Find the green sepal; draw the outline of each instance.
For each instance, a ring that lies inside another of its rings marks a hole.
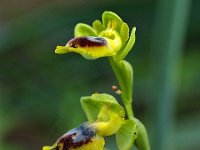
[[[113,27],[109,25],[113,24],[112,23],[116,25],[114,29],[119,33],[120,33],[120,30],[123,23],[122,19],[116,14],[113,12],[109,11],[105,11],[102,15],[102,20],[104,28],[107,28],[108,29]]]
[[[124,45],[127,41],[129,38],[129,28],[127,24],[125,23],[123,23],[120,30],[120,34],[122,41],[122,45]]]
[[[104,28],[102,22],[99,20],[95,20],[92,25],[95,30],[96,30],[97,34],[99,34],[102,30],[103,32]]]
[[[133,81],[133,71],[132,67],[130,63],[124,60],[122,60],[118,62],[117,62],[111,58],[109,59],[112,67],[119,83],[122,91],[122,99],[125,105],[128,104],[130,104],[132,101],[132,97]]]
[[[126,42],[116,56],[112,57],[116,60],[114,61],[119,61],[125,59],[126,56],[130,51],[133,47],[135,43],[135,38],[136,40],[135,35],[136,28],[134,27],[131,32],[131,34],[129,40],[127,41]]]
[[[150,145],[147,132],[145,127],[142,122],[135,118],[134,117],[135,124],[136,122],[138,132],[138,136],[134,144],[135,144],[138,150],[150,150]]]
[[[125,43],[124,47],[122,47],[118,54],[115,56],[114,57],[115,61],[119,61],[125,59],[125,58],[130,51],[133,47],[136,39],[135,32],[136,32],[136,28],[134,26],[133,29],[132,29],[130,37],[126,44]]]
[[[97,34],[95,30],[90,26],[86,24],[82,23],[78,23],[75,27],[74,31],[74,35],[75,37],[86,36],[97,36]]]
[[[132,147],[134,142],[138,135],[137,127],[134,121],[135,120],[125,120],[125,122],[121,127],[116,133],[116,139],[117,145],[119,150],[130,150]]]
[[[109,111],[115,112],[117,114],[122,117],[124,117],[125,113],[124,108],[120,105],[118,103],[116,99],[112,96],[108,94],[104,94],[105,93],[101,94],[93,94],[90,96],[86,96],[81,98],[81,104],[84,111],[89,121],[96,121],[97,117],[98,116],[100,111],[103,106],[107,106],[109,109]]]

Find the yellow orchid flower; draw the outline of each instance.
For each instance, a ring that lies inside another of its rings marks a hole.
[[[108,94],[94,94],[91,96],[87,96],[82,98],[82,102],[84,109],[89,111],[86,113],[89,115],[91,110],[90,109],[88,110],[88,108],[96,107],[97,113],[97,117],[95,114],[94,116],[95,120],[89,120],[88,122],[84,123],[78,127],[73,129],[69,131],[58,139],[54,145],[50,146],[45,146],[44,145],[43,150],[103,150],[105,144],[104,137],[106,136],[110,136],[116,134],[117,132],[125,122],[124,117],[125,113],[123,107],[119,105],[115,98]]]
[[[80,23],[77,24],[75,28],[75,34],[74,32],[75,37],[68,41],[66,45],[64,46],[57,46],[55,50],[55,53],[59,54],[70,53],[68,52],[73,52],[81,54],[84,58],[89,59],[96,59],[102,57],[107,57],[112,56],[119,60],[124,58],[130,50],[132,47],[135,41],[135,28],[133,28],[130,38],[129,37],[129,29],[128,25],[121,20],[121,18],[114,13],[109,11],[105,11],[102,16],[102,22],[96,19],[93,23],[93,27],[90,26],[86,24]]]

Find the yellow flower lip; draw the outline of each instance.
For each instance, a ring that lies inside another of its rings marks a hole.
[[[45,146],[44,145],[43,150],[76,150],[74,149],[81,150],[85,149],[92,150],[94,146],[95,148],[96,146],[96,150],[102,150],[105,143],[104,138],[96,134],[96,130],[91,125],[89,122],[86,122],[80,125],[80,126],[69,131],[65,134],[59,138],[53,146]]]
[[[117,53],[116,52],[112,47],[110,44],[108,39],[103,37],[84,36],[82,37],[77,37],[70,40],[69,41],[65,46],[57,46],[55,52],[55,53],[60,54],[62,54],[72,52],[78,53],[80,54],[87,59],[95,59],[101,57],[113,56]]]

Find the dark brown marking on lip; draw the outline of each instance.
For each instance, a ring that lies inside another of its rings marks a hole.
[[[78,38],[74,38],[68,42],[69,46],[74,48],[81,47],[98,47],[107,45],[107,41],[103,38],[97,37],[76,37]]]
[[[64,135],[59,139],[58,140],[57,145],[61,144],[62,146],[63,144],[63,150],[69,150],[71,148],[75,148],[82,147],[80,146],[90,143],[88,142],[92,142],[92,138],[96,135],[94,130],[91,128],[84,125],[86,124],[84,124],[79,127],[69,131],[70,132],[66,132],[68,133]],[[57,146],[55,150],[59,150],[59,146]]]

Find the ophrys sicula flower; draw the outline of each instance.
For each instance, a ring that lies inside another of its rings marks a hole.
[[[44,145],[43,150],[103,150],[105,142],[104,139],[105,136],[110,136],[116,134],[117,132],[125,122],[124,117],[125,113],[123,107],[119,105],[115,98],[108,94],[91,94],[93,95],[89,96],[82,97],[81,102],[82,102],[82,106],[87,116],[89,121],[80,125],[80,126],[69,131],[65,134],[59,138],[53,146],[45,146]],[[92,108],[96,108],[96,112],[92,111],[94,109]]]
[[[58,54],[62,54],[66,53],[73,52],[81,54],[84,58],[89,59],[96,59],[102,57],[107,57],[111,56],[116,58],[114,59],[122,59],[125,57],[132,47],[135,41],[135,28],[133,28],[133,30],[131,34],[132,35],[130,39],[129,38],[129,28],[127,24],[123,22],[121,18],[115,14],[115,13],[107,11],[103,13],[102,18],[102,22],[98,20],[93,21],[93,26],[91,26],[81,23],[77,24],[75,28],[75,37],[68,41],[66,45],[64,46],[57,46],[55,52],[56,53]]]

